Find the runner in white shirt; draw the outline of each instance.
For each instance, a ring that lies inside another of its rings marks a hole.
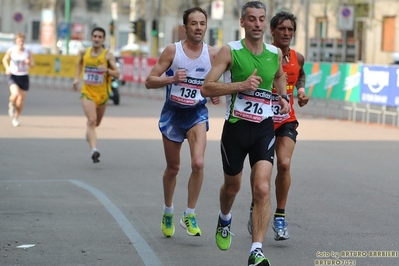
[[[168,45],[162,53],[159,59],[147,78],[145,85],[149,89],[166,87],[166,98],[159,122],[159,128],[162,134],[165,156],[167,165],[163,175],[163,184],[164,200],[163,215],[161,227],[163,234],[167,237],[171,237],[175,233],[173,198],[177,176],[180,166],[180,151],[183,143],[186,138],[190,146],[191,164],[191,172],[188,183],[188,193],[187,206],[179,224],[186,230],[188,235],[195,236],[201,236],[201,231],[196,220],[195,208],[200,192],[203,180],[204,156],[206,144],[206,132],[208,128],[208,110],[205,105],[207,101],[200,93],[200,89],[216,55],[217,50],[203,42],[207,26],[207,15],[205,11],[197,6],[184,11],[183,22],[187,37],[185,40]],[[219,97],[211,98],[213,104],[219,103]]]
[[[15,41],[16,45],[8,49],[2,60],[2,62],[5,68],[5,72],[9,77],[10,92],[8,113],[11,118],[12,116],[12,124],[15,128],[20,125],[19,121],[19,117],[23,108],[23,106],[27,91],[29,90],[29,68],[34,66],[33,54],[24,47],[25,39],[25,35],[22,33],[17,33],[15,37]]]

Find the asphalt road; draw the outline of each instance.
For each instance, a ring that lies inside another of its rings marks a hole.
[[[122,96],[120,107],[109,104],[102,124],[97,130],[101,155],[99,164],[92,163],[88,146],[85,140],[85,121],[78,93],[66,90],[44,89],[32,84],[18,128],[12,127],[11,120],[7,115],[8,87],[3,83],[0,88],[0,265],[55,265],[59,266],[92,265],[178,266],[185,265],[208,266],[247,265],[251,239],[246,228],[251,198],[248,179],[249,169],[246,164],[241,190],[233,206],[232,245],[228,251],[219,251],[215,243],[214,237],[219,207],[218,194],[223,180],[219,149],[219,138],[223,121],[224,106],[209,106],[211,119],[205,162],[205,180],[196,210],[199,224],[203,233],[203,237],[190,237],[177,223],[186,206],[187,178],[191,169],[187,143],[183,144],[181,168],[174,197],[176,233],[172,238],[165,238],[160,229],[163,199],[161,178],[165,165],[161,137],[157,127],[158,116],[163,104],[162,100],[131,94]],[[292,185],[286,210],[291,239],[283,242],[275,242],[270,225],[264,244],[264,252],[274,266],[298,266],[323,265],[338,256],[342,265],[372,265],[399,266],[398,250],[399,154],[399,129],[387,126],[324,119],[301,116],[298,140],[292,164]],[[371,257],[374,255],[393,255],[393,258]],[[393,251],[393,253],[373,253],[373,251]],[[276,205],[273,193],[272,210]],[[21,248],[25,244],[34,246]]]

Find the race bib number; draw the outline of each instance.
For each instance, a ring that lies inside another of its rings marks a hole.
[[[170,99],[171,101],[184,105],[193,106],[197,104],[202,101],[203,101],[204,98],[202,96],[200,92],[200,88],[203,82],[203,80],[196,79],[188,77],[186,81],[186,82],[178,84],[173,84],[171,88]]]
[[[280,114],[281,108],[281,107],[279,104],[278,98],[278,94],[273,94],[272,97],[272,105],[273,117],[273,121],[277,123],[281,123],[289,118],[291,118],[290,117],[289,113],[285,114]],[[287,95],[291,98],[291,95]]]
[[[87,84],[94,85],[98,85],[103,84],[104,80],[104,72],[92,67],[86,67],[84,72],[84,76],[83,78],[85,83]]]
[[[14,61],[15,63],[16,69],[18,73],[23,73],[28,72],[28,64],[26,64],[24,60],[17,60],[19,61]]]
[[[271,106],[271,91],[258,90],[254,92],[244,93],[238,93],[234,105],[233,112],[233,116],[245,120],[258,123],[271,116],[270,106]]]

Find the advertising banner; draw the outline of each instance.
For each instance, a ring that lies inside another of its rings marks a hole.
[[[29,73],[30,75],[43,76],[55,77],[70,78],[74,78],[76,74],[76,68],[79,58],[78,56],[49,55],[39,54],[34,54],[33,56],[35,63],[34,67],[30,68]],[[4,68],[3,64],[0,64],[0,73],[4,73]],[[0,53],[0,59],[2,59],[5,53]]]
[[[361,67],[356,64],[325,63],[324,63],[305,63],[304,68],[306,75],[306,91],[307,95],[314,98],[339,100],[353,102],[359,102],[360,100],[359,93],[360,89]]]
[[[151,70],[154,66],[157,61],[157,58],[150,58],[142,57],[134,56],[136,57],[130,56],[126,56],[128,57],[123,57],[122,70],[122,79],[127,82],[129,82],[144,83],[147,77]]]
[[[393,106],[399,106],[399,68],[390,66],[383,66],[363,65],[363,73],[361,83],[361,88],[360,97],[362,102],[380,105]]]
[[[48,55],[34,55],[35,67],[31,68],[29,74],[41,76],[60,77],[67,78],[71,78],[75,77],[76,73],[76,68],[79,57],[77,56]]]

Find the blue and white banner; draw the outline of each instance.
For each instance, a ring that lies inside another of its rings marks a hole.
[[[393,66],[383,66],[363,65],[362,70],[360,97],[360,101],[365,103],[369,103],[381,105],[392,106],[399,106],[399,67]]]

